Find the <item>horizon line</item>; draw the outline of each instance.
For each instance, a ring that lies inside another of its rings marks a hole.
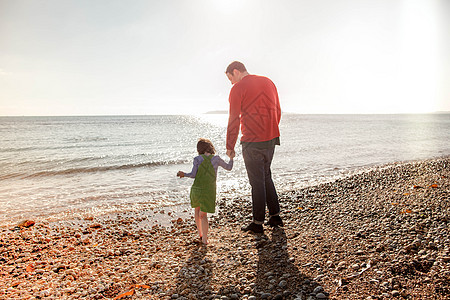
[[[175,113],[171,114],[167,114],[163,113],[159,114],[95,114],[73,115],[0,115],[1,118],[8,117],[102,117],[125,116],[193,116],[209,114],[212,115],[217,115],[228,114],[228,111],[220,111],[209,111],[200,113],[192,114]],[[419,112],[394,112],[390,113],[386,112],[378,113],[352,113],[348,112],[338,113],[304,113],[292,112],[286,111],[281,114],[298,115],[415,115],[438,114],[450,114],[450,111]]]

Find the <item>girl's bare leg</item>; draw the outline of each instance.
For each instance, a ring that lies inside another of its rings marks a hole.
[[[208,213],[200,211],[199,216],[200,214],[201,225],[202,233],[203,233],[202,237],[202,241],[204,245],[208,244],[207,237],[208,232],[209,228],[208,220],[207,215],[207,214]]]
[[[200,207],[196,207],[195,210],[195,221],[198,231],[200,238],[202,238],[203,234],[202,236],[202,231],[200,215]]]

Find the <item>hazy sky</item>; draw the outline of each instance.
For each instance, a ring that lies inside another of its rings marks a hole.
[[[250,73],[269,76],[278,87],[283,111],[305,113],[408,113],[450,110],[450,1],[446,0],[247,0],[173,0],[149,1],[79,0],[0,0],[0,115],[94,115],[117,114],[176,114],[228,109],[228,95],[231,85],[223,72],[232,60],[243,61]]]

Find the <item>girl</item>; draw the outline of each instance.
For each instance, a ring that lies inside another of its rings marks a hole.
[[[202,244],[208,244],[207,239],[207,235],[209,227],[207,216],[207,213],[215,213],[216,185],[217,169],[220,166],[227,170],[231,170],[233,166],[233,155],[228,163],[218,156],[215,156],[215,149],[210,140],[202,138],[200,138],[197,144],[197,149],[199,156],[194,158],[193,167],[191,173],[185,173],[180,171],[176,174],[181,178],[186,177],[195,178],[190,193],[191,207],[195,209],[195,220]]]

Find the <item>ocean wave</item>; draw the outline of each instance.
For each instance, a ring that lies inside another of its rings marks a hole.
[[[29,151],[37,149],[37,147],[21,147],[13,148],[10,147],[6,148],[0,148],[0,153],[3,152],[7,153],[8,152],[18,152]]]
[[[50,170],[38,171],[31,173],[19,173],[19,172],[0,175],[0,181],[15,178],[25,179],[30,178],[48,177],[57,176],[68,176],[80,174],[93,173],[97,173],[113,171],[124,170],[129,170],[148,167],[155,167],[167,165],[175,165],[188,163],[188,160],[169,160],[167,161],[157,161],[138,163],[125,164],[105,166],[81,167],[70,168],[59,170]]]
[[[132,141],[127,142],[125,141],[111,141],[106,138],[102,139],[98,138],[98,139],[85,140],[83,141],[79,140],[66,141],[68,144],[47,145],[46,142],[50,143],[51,141],[42,142],[42,145],[37,144],[32,146],[26,147],[0,147],[0,153],[16,153],[36,151],[37,152],[42,153],[43,151],[52,150],[64,151],[76,149],[90,149],[113,148],[118,148],[135,147],[142,146],[151,148],[155,146],[149,141],[138,142]],[[88,142],[93,142],[93,144],[89,144]],[[98,143],[100,142],[106,142],[104,143]]]

